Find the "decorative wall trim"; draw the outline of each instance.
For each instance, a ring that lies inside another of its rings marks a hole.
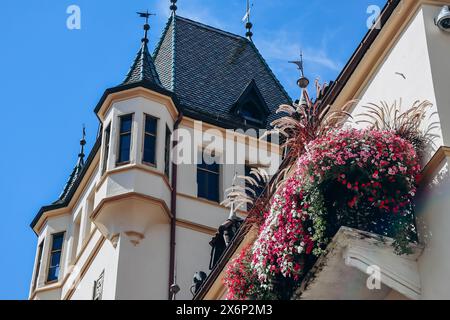
[[[99,116],[102,122],[106,114],[113,104],[119,102],[127,100],[134,98],[142,97],[159,103],[167,107],[167,109],[174,122],[176,120],[178,115],[178,111],[174,103],[170,97],[142,87],[135,87],[127,90],[109,94],[105,100],[103,104],[98,113]]]
[[[202,225],[188,221],[181,219],[177,219],[176,224],[177,226],[192,230],[209,235],[214,236],[217,231],[217,229]]]
[[[183,193],[177,193],[177,196],[188,199],[192,200],[205,204],[219,208],[225,210],[229,210],[225,207],[220,205],[219,203],[205,199],[196,197],[194,196]],[[237,210],[238,213],[246,216],[247,214],[247,212],[242,210]]]
[[[424,168],[422,172],[422,178],[421,185],[425,185],[433,179],[434,177],[438,172],[444,161],[448,158],[450,158],[450,147],[446,146],[441,146],[435,153],[433,156]]]
[[[266,148],[273,153],[281,155],[282,153],[281,149],[279,145],[262,140],[260,140],[254,137],[242,134],[230,129],[227,129],[217,126],[205,122],[201,122],[202,126],[203,132],[207,130],[216,130],[220,132],[225,139],[227,137],[227,130],[231,130],[233,133],[233,139],[241,143],[245,143],[247,145],[258,145],[262,148]],[[195,127],[195,123],[200,121],[187,117],[183,117],[181,122],[181,126],[192,129],[196,128]]]
[[[169,218],[173,218],[170,210],[164,201],[160,199],[150,196],[134,192],[129,192],[122,194],[102,199],[100,203],[92,213],[90,217],[93,221],[96,218],[101,210],[107,203],[131,199],[138,199],[143,200],[159,205]]]
[[[138,170],[142,171],[146,173],[155,175],[161,178],[169,190],[173,190],[168,179],[166,175],[155,168],[147,165],[139,164],[128,164],[130,165],[126,165],[115,168],[111,170],[106,171],[101,178],[97,183],[95,187],[96,193],[99,190],[107,178],[112,176],[113,175],[124,172],[132,170]]]

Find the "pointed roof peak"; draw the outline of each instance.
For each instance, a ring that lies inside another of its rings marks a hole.
[[[155,67],[153,59],[149,51],[148,46],[148,32],[150,29],[150,25],[148,24],[148,20],[150,16],[155,15],[147,12],[138,12],[139,17],[146,18],[144,28],[144,36],[141,41],[141,46],[138,52],[133,64],[128,73],[123,83],[124,84],[129,84],[141,82],[150,82],[159,86],[162,87],[159,77]]]
[[[149,82],[162,86],[152,57],[149,51],[147,41],[142,41],[142,44],[137,54],[133,64],[128,73],[123,83],[124,84],[128,84],[142,82]]]

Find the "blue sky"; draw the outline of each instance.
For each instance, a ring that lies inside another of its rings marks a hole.
[[[2,116],[2,150],[0,160],[0,253],[0,299],[27,299],[37,239],[28,225],[41,206],[56,200],[76,161],[82,124],[87,126],[88,151],[93,144],[98,126],[93,109],[106,88],[120,84],[127,72],[140,44],[142,21],[136,16],[135,11],[148,9],[158,15],[151,21],[150,44],[155,45],[169,16],[169,0],[39,0],[2,0],[0,6],[1,53],[0,58],[0,101]],[[367,31],[366,22],[369,16],[367,9],[369,5],[384,6],[385,0],[343,0],[337,1],[315,0],[254,0],[252,16],[255,43],[293,99],[299,95],[295,82],[298,77],[295,67],[286,62],[297,58],[301,49],[304,53],[306,74],[312,80],[317,77],[325,81],[334,80]],[[245,0],[178,0],[178,14],[238,34],[245,34],[245,28],[241,20],[245,12]],[[81,8],[81,30],[68,30],[66,26],[66,8],[73,3]]]

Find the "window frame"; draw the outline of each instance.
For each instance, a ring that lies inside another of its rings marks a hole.
[[[165,137],[165,141],[164,146],[165,144],[164,157],[165,157],[164,162],[164,173],[168,179],[170,176],[171,167],[170,169],[171,158],[170,155],[171,155],[171,151],[172,147],[171,143],[172,139],[172,132],[168,126],[166,125]]]
[[[38,280],[42,263],[44,247],[44,240],[42,240],[39,244],[38,246],[37,259],[35,267],[34,280],[33,278],[32,292],[36,290],[38,284]]]
[[[61,270],[62,253],[63,253],[65,237],[66,233],[67,232],[64,231],[60,232],[54,233],[50,235],[51,239],[51,241],[49,249],[47,270],[46,283],[47,284],[57,283],[59,280],[60,274],[58,271],[58,275],[57,279],[49,280],[50,271],[51,267],[51,261],[52,255],[56,252],[60,252],[60,256],[59,267]],[[62,239],[61,248],[57,250],[53,250],[54,238],[60,235],[62,235]]]
[[[158,140],[158,126],[160,119],[157,117],[144,113],[143,128],[142,152],[142,163],[148,166],[155,168],[157,168],[157,164],[158,160],[157,158]],[[145,154],[145,143],[147,135],[155,138],[154,155],[154,163],[149,162],[144,160]],[[155,127],[156,129],[154,134],[146,132],[146,126],[147,118],[151,118],[155,120],[156,121],[156,125]]]
[[[107,170],[108,164],[110,147],[111,139],[111,123],[109,123],[106,127],[105,131],[104,132],[105,137],[104,138],[103,156],[102,169],[102,175],[104,175]]]
[[[197,167],[197,178],[196,176],[197,182],[197,198],[201,199],[215,203],[220,203],[221,199],[220,195],[221,191],[221,172],[222,168],[220,163],[216,163],[217,167],[217,172],[208,169],[202,168],[199,166],[204,163],[203,155],[205,151],[203,150],[201,154],[201,163],[198,163],[196,167]],[[205,197],[200,196],[199,192],[200,186],[198,177],[199,173],[199,170],[210,174],[215,174],[217,177],[217,199],[209,199]],[[211,157],[215,157],[215,155],[211,155]]]
[[[133,135],[134,117],[134,113],[128,113],[130,114],[126,114],[120,115],[118,116],[119,120],[118,133],[117,153],[116,166],[122,166],[131,163],[131,154],[133,143]],[[121,139],[123,135],[130,135],[129,160],[125,161],[120,161]],[[122,119],[126,117],[131,117],[131,124],[130,131],[128,131],[123,133],[121,132],[122,120]]]

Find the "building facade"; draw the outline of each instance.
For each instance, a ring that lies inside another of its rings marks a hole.
[[[270,175],[276,171],[281,157],[278,144],[257,139],[260,130],[267,128],[280,104],[291,102],[289,97],[252,42],[250,33],[245,38],[178,16],[173,2],[171,15],[153,55],[148,50],[148,23],[137,55],[123,83],[105,91],[94,111],[100,122],[97,141],[85,160],[83,137],[79,159],[59,199],[52,204],[41,208],[31,225],[37,236],[36,256],[29,297],[36,300],[45,299],[85,300],[94,299],[175,299],[192,299],[192,278],[197,271],[208,272],[211,252],[210,242],[220,225],[241,220],[220,204],[224,199],[226,190],[233,184],[235,173],[242,175],[252,167],[263,167]],[[217,160],[218,164],[210,164],[202,154]],[[237,211],[238,216],[245,217],[246,210]],[[237,161],[236,154],[243,158]]]
[[[396,299],[408,300],[450,299],[450,287],[447,275],[450,265],[450,252],[447,248],[450,223],[448,212],[449,203],[450,177],[448,173],[450,133],[448,127],[450,97],[448,87],[450,80],[450,34],[446,28],[439,28],[436,18],[444,12],[449,12],[450,1],[397,0],[387,2],[378,21],[365,37],[337,79],[332,85],[323,99],[323,105],[331,105],[331,110],[338,111],[349,101],[357,101],[347,111],[354,116],[359,114],[368,103],[378,104],[383,101],[390,105],[401,102],[402,110],[406,111],[416,101],[430,101],[433,105],[424,123],[424,129],[433,123],[437,124],[433,131],[436,137],[433,145],[429,145],[423,165],[420,195],[417,199],[416,224],[418,231],[418,243],[412,245],[413,251],[411,255],[396,256],[388,241],[381,241],[377,235],[345,227],[340,230],[328,247],[328,253],[321,256],[301,284],[300,289],[294,294],[293,299]],[[222,281],[228,262],[239,254],[241,248],[254,241],[256,230],[239,234],[224,255],[224,259],[212,272],[195,299],[223,299],[227,293]],[[371,290],[367,286],[368,277],[372,275],[370,267],[375,265],[380,268],[382,284],[380,290]]]

